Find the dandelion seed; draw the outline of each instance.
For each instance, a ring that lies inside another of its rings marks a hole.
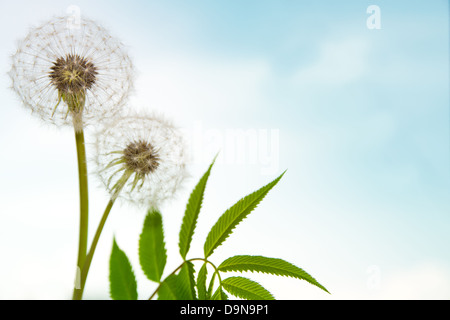
[[[76,130],[80,130],[92,121],[114,116],[120,113],[133,87],[133,66],[129,57],[124,50],[121,42],[110,36],[106,30],[95,22],[85,18],[81,18],[79,28],[68,28],[67,23],[67,17],[58,17],[31,30],[28,35],[20,43],[16,52],[12,58],[12,66],[9,74],[12,80],[12,88],[19,96],[26,107],[45,121],[59,126],[64,125],[74,125]]]
[[[160,116],[156,115],[134,115],[123,117],[106,124],[104,128],[97,133],[95,145],[96,151],[95,163],[97,167],[97,174],[113,198],[118,197],[137,204],[149,207],[158,207],[166,200],[172,198],[187,176],[186,171],[186,153],[184,141],[176,127]]]

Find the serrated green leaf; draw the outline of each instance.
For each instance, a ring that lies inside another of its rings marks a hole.
[[[207,298],[206,282],[207,278],[207,263],[205,262],[202,266],[198,273],[197,277],[197,281],[198,299],[201,300],[206,300]]]
[[[223,272],[236,271],[241,272],[246,271],[267,273],[282,276],[286,276],[304,280],[312,284],[329,293],[328,290],[319,283],[310,275],[302,269],[284,260],[276,258],[269,258],[261,256],[238,255],[224,260],[217,269]]]
[[[221,296],[221,300],[229,300],[228,296],[223,289],[222,287],[221,289],[221,293],[220,291]]]
[[[211,278],[210,281],[206,295],[206,300],[211,300],[212,298],[214,285],[216,274],[217,273],[214,273]]]
[[[224,291],[223,291],[222,287],[219,286],[216,290],[212,297],[211,296],[211,300],[228,300],[228,297]]]
[[[142,270],[149,280],[160,282],[163,273],[167,258],[164,240],[164,236],[162,218],[161,214],[155,209],[149,210],[145,220],[143,228],[139,241],[139,259]]]
[[[158,291],[158,300],[177,300],[177,275],[173,274],[167,277],[162,283],[161,281],[161,285]]]
[[[211,170],[216,158],[215,157],[213,161],[206,172],[202,177],[192,192],[188,201],[183,219],[182,225],[180,230],[179,239],[179,245],[180,253],[183,259],[186,259],[186,256],[189,250],[199,214],[202,204],[204,193],[206,186],[207,181],[209,177]]]
[[[176,293],[178,300],[196,300],[195,284],[194,273],[195,273],[194,266],[192,262],[185,262],[182,267],[177,277],[176,286]]]
[[[221,284],[224,289],[231,294],[235,296],[243,299],[252,300],[274,300],[274,298],[270,292],[268,291],[258,283],[249,279],[242,277],[228,277],[230,278],[223,279]]]
[[[208,235],[204,245],[204,251],[205,257],[209,257],[218,246],[221,245],[232,232],[235,227],[245,218],[246,218],[267,194],[278,182],[281,179],[285,172],[283,172],[280,176],[268,184],[256,191],[240,200],[223,214],[212,228]]]
[[[124,252],[120,249],[114,238],[112,250],[110,258],[110,273],[109,277],[110,283],[110,295],[113,300],[137,300],[138,295],[137,292],[137,285],[136,281],[135,276],[128,258]]]
[[[162,282],[160,287],[158,291],[158,300],[196,300],[194,272],[195,272],[192,262],[185,262],[181,268],[178,274],[171,274]]]

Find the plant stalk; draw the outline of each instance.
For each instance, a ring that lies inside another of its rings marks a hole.
[[[127,170],[119,181],[113,195],[110,199],[105,209],[102,217],[98,226],[95,234],[90,248],[80,272],[80,288],[74,291],[73,300],[81,300],[83,295],[84,290],[88,274],[90,267],[97,245],[106,222],[110,212],[113,206],[118,195],[129,178],[132,173]]]
[[[79,185],[80,207],[79,242],[77,264],[76,281],[74,291],[74,293],[79,290],[79,280],[80,271],[84,264],[87,250],[88,232],[89,201],[88,200],[88,181],[87,164],[86,155],[84,134],[83,130],[75,130],[75,135],[77,154]]]

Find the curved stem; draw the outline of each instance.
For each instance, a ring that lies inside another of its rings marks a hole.
[[[78,290],[79,274],[86,258],[88,234],[88,219],[89,213],[88,190],[88,183],[87,166],[84,135],[83,130],[75,130],[75,135],[77,154],[79,184],[80,206],[80,214],[79,237],[79,243],[77,263],[77,274],[76,285],[74,291]]]
[[[128,179],[131,175],[132,172],[126,171],[123,176],[119,180],[117,186],[113,195],[109,201],[106,207],[95,234],[90,248],[83,265],[80,274],[80,289],[74,289],[73,300],[81,300],[84,290],[88,274],[93,257],[99,240],[105,224],[111,210],[113,206],[118,195]]]
[[[221,277],[217,268],[213,263],[205,258],[193,258],[186,261],[204,261],[205,263],[209,263],[214,269],[214,277],[217,273],[218,279],[219,277],[219,282],[221,282]]]

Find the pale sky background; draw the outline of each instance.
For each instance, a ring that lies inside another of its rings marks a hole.
[[[193,156],[189,166],[192,177],[175,199],[162,208],[169,259],[166,268],[166,275],[179,265],[178,234],[188,195],[218,150],[221,155],[211,174],[189,257],[203,256],[203,243],[209,229],[221,214],[236,201],[272,180],[287,168],[287,173],[253,213],[236,228],[234,233],[211,257],[216,264],[234,254],[252,254],[284,259],[306,270],[330,291],[331,296],[303,281],[258,274],[243,275],[259,282],[278,299],[450,299],[450,245],[449,14],[448,1],[308,1],[84,1],[2,1],[0,5],[0,100],[0,299],[70,299],[74,281],[78,239],[78,185],[74,137],[72,130],[49,127],[25,110],[9,87],[10,55],[14,53],[17,41],[25,36],[30,27],[74,8],[107,28],[125,44],[138,72],[135,91],[129,107],[160,111],[185,130]],[[147,299],[157,286],[145,278],[138,264],[137,244],[145,213],[125,205],[117,205],[112,211],[94,259],[85,292],[86,299],[109,299],[108,266],[113,234],[130,259],[138,279],[139,298]],[[90,233],[91,239],[109,197],[94,176],[90,176]],[[366,11],[371,4],[380,7],[381,29],[368,29],[366,22],[370,15]]]

